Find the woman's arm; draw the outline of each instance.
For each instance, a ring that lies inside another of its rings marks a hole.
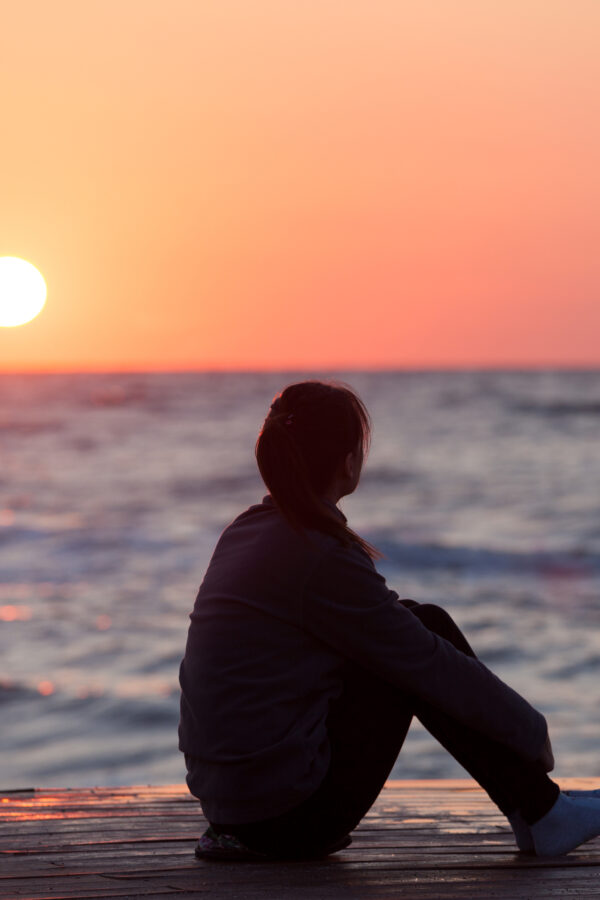
[[[528,759],[534,760],[543,756],[546,766],[551,763],[551,753],[544,744],[547,739],[546,720],[528,702],[491,672],[480,660],[466,655],[423,625],[387,586],[384,578],[376,572],[371,560],[359,550],[339,546],[323,558],[309,579],[305,593],[303,623],[305,628],[338,652],[405,691],[421,697],[467,725],[510,747]]]

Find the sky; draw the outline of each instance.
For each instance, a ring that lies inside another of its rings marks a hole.
[[[0,82],[3,86],[0,153],[0,255],[20,256],[37,265],[49,285],[46,307],[32,323],[0,330],[0,371],[373,368],[600,366],[600,2],[594,0],[143,0],[20,0],[4,6],[0,34]]]

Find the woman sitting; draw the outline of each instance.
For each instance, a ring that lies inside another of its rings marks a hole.
[[[185,754],[188,788],[199,799],[210,826],[195,848],[200,858],[315,858],[335,852],[350,844],[350,834],[376,800],[396,760],[414,715],[486,791],[510,822],[520,850],[541,856],[563,854],[600,833],[600,800],[595,792],[562,793],[548,775],[554,764],[545,718],[478,660],[454,621],[440,607],[400,599],[374,567],[375,550],[351,529],[336,503],[357,488],[370,437],[369,415],[359,397],[344,385],[307,382],[290,385],[274,400],[255,447],[259,470],[270,494],[242,514],[222,533],[197,596],[180,673],[181,688],[180,748]]]

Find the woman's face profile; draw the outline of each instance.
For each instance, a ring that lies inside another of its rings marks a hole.
[[[344,471],[346,482],[344,492],[342,496],[348,495],[354,492],[359,483],[363,464],[363,449],[361,440],[355,451],[348,453],[345,459]]]

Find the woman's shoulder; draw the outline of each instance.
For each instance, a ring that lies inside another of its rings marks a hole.
[[[270,495],[266,495],[261,502],[252,505],[237,515],[226,527],[222,533],[222,538],[242,529],[255,528],[257,531],[272,526],[281,525],[283,526],[287,524]]]
[[[318,559],[336,546],[338,542],[329,535],[317,531],[296,529],[287,520],[275,503],[270,495],[266,495],[261,502],[251,506],[239,514],[222,532],[215,551],[216,555],[234,550],[250,557],[256,562],[263,556],[268,558],[271,562],[302,558],[308,564],[311,559]]]

